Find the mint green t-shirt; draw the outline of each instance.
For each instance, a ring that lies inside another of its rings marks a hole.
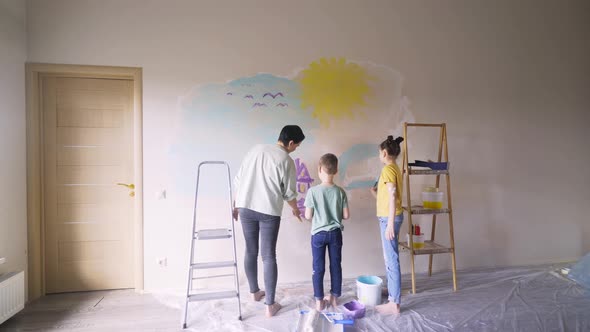
[[[336,185],[329,186],[321,185],[317,185],[308,190],[305,200],[305,208],[313,208],[314,212],[312,221],[311,234],[315,234],[321,231],[330,231],[339,228],[343,230],[342,220],[343,214],[343,208],[348,207],[347,196],[345,191]]]

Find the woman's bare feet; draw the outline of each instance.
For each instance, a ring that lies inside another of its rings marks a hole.
[[[390,301],[390,302],[376,306],[375,309],[381,314],[389,315],[394,314],[399,314],[400,312],[400,305],[396,303]]]
[[[251,293],[252,300],[253,299],[255,301],[259,301],[265,296],[265,292],[261,290],[257,291],[259,292]]]
[[[327,304],[327,301],[325,299],[317,300],[316,298],[316,310],[318,311],[322,311],[326,308]]]
[[[275,315],[282,307],[280,304],[275,302],[276,303],[270,304],[272,305],[267,305],[266,312],[266,316],[269,318]]]

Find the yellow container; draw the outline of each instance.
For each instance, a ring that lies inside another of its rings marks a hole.
[[[421,235],[413,235],[413,248],[416,249],[420,249],[424,248],[424,236],[423,234]]]
[[[413,244],[413,248],[416,249],[420,249],[424,248],[424,241],[425,237],[424,234],[420,234],[422,235],[412,235]],[[409,246],[409,236],[410,235],[406,234],[407,242]]]
[[[442,209],[443,207],[443,201],[444,193],[442,192],[437,192],[425,191],[423,192],[422,193],[422,199],[424,208],[431,209]]]

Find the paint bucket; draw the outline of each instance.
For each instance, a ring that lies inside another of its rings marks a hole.
[[[381,291],[383,280],[376,276],[361,276],[356,279],[357,289],[357,296],[360,302],[366,306],[375,306],[381,304]]]
[[[422,199],[424,208],[431,209],[442,209],[443,207],[443,198],[444,194],[443,192],[439,192],[437,188],[428,187],[426,191],[422,192]],[[435,191],[431,191],[432,189],[437,190]]]

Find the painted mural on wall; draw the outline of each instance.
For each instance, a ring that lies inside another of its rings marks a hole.
[[[301,209],[307,189],[317,183],[317,162],[322,154],[330,152],[339,156],[339,166],[338,183],[348,190],[365,189],[371,186],[381,167],[377,155],[377,144],[389,134],[401,135],[402,122],[413,121],[408,99],[402,95],[403,80],[400,74],[391,68],[367,62],[352,61],[344,58],[322,58],[287,77],[264,73],[232,80],[225,83],[214,83],[197,86],[179,99],[179,114],[176,133],[169,156],[176,174],[171,181],[175,190],[186,195],[194,194],[194,183],[186,178],[192,179],[198,162],[204,160],[227,160],[232,166],[232,171],[236,172],[245,153],[255,144],[276,142],[280,129],[286,124],[297,124],[303,128],[306,138],[301,147],[293,155],[297,168],[298,204]]]

